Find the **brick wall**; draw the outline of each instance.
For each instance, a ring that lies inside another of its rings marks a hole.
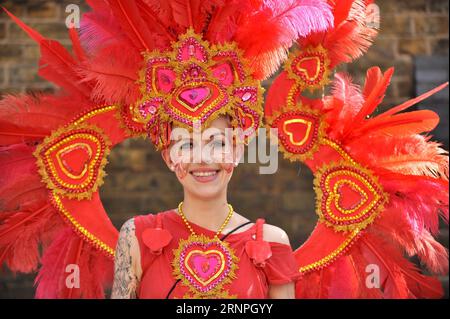
[[[355,79],[361,79],[367,68],[378,64],[383,70],[395,64],[396,73],[383,108],[398,104],[416,94],[415,60],[416,56],[448,56],[448,0],[382,0],[376,2],[380,5],[382,20],[380,35],[366,56],[347,68]],[[229,199],[237,211],[252,219],[264,216],[269,223],[278,225],[287,231],[294,247],[301,245],[313,228],[316,220],[314,209],[314,195],[312,191],[312,174],[303,166],[291,164],[279,158],[280,168],[275,176],[258,174],[258,166],[246,164],[239,167],[232,179],[229,189]],[[175,178],[165,167],[160,157],[145,140],[129,140],[114,149],[109,159],[106,182],[100,191],[104,204],[114,223],[118,228],[127,219],[136,214],[159,211],[175,207],[182,197],[181,188]],[[55,87],[37,78],[38,47],[4,15],[0,14],[0,94],[9,93],[44,91],[52,92]],[[17,0],[13,1],[2,1],[2,5],[48,37],[60,40],[65,44],[69,44],[64,24],[66,3],[80,4],[79,0],[66,1]],[[30,276],[20,276],[16,278],[2,274],[0,278],[0,297],[32,297],[32,280]],[[444,228],[442,240],[448,243],[448,229]],[[448,140],[448,126],[440,128],[445,131]],[[88,9],[82,5],[82,11]]]

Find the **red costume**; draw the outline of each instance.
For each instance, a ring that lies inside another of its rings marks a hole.
[[[333,73],[339,65],[352,62],[366,52],[376,37],[378,20],[370,0],[87,0],[93,11],[83,15],[80,32],[71,28],[72,53],[57,42],[46,38],[9,13],[12,19],[40,45],[41,56],[39,75],[61,87],[57,95],[8,96],[0,102],[0,264],[5,263],[12,271],[28,273],[38,270],[36,297],[41,298],[103,298],[104,288],[112,282],[113,263],[118,235],[102,205],[98,191],[103,181],[108,154],[113,146],[131,137],[147,136],[159,151],[168,146],[173,125],[191,129],[197,124],[203,129],[219,116],[225,114],[231,118],[233,128],[241,129],[241,137],[247,143],[263,125],[278,137],[280,150],[286,159],[304,163],[313,171],[315,178],[317,225],[308,240],[294,251],[297,271],[296,298],[440,298],[444,291],[435,276],[448,274],[448,252],[436,239],[440,216],[448,223],[448,153],[428,136],[440,119],[433,111],[404,111],[447,85],[442,86],[380,114],[375,112],[382,101],[393,74],[393,68],[383,72],[376,66],[368,70],[364,86],[357,85],[346,73]],[[199,233],[190,235],[171,212],[163,215],[161,227],[152,228],[152,216],[137,218],[137,234],[146,232],[141,244],[144,271],[139,297],[165,297],[175,278],[181,281],[170,297],[267,297],[267,283],[283,283],[295,279],[289,247],[278,244],[251,241],[251,230],[232,235],[223,241],[208,237],[208,231],[193,225]],[[67,264],[80,266],[80,289],[68,288],[65,283]],[[270,85],[264,106],[261,82],[274,74],[283,62],[283,68]],[[366,286],[367,269],[374,266],[379,270],[379,285]],[[431,275],[426,275],[407,259],[416,255]],[[148,230],[142,230],[143,222],[149,222]],[[148,250],[162,251],[158,257]],[[161,282],[153,283],[161,275]]]
[[[174,258],[173,252],[176,248],[180,239],[186,239],[189,235],[189,231],[181,218],[175,211],[171,210],[154,215],[151,214],[135,217],[136,235],[140,246],[142,274],[138,291],[138,298],[157,298],[162,299],[167,297],[176,281],[173,276],[171,264]],[[245,280],[236,280],[224,287],[229,296],[234,296],[238,298],[253,298],[260,299],[268,297],[269,284],[285,284],[296,281],[300,276],[295,259],[290,246],[274,242],[269,242],[271,254],[263,260],[258,259],[257,253],[245,248],[248,241],[262,242],[263,231],[262,231],[264,220],[260,219],[249,228],[232,234],[225,239],[235,251],[239,259],[236,278],[245,278]],[[146,237],[144,232],[148,229],[159,228],[168,230],[173,239],[165,246]],[[178,284],[170,294],[170,298],[182,298],[189,292],[185,286]],[[192,223],[191,224],[195,231],[211,238],[215,232]],[[203,279],[208,278],[208,274],[204,272]],[[199,276],[203,275],[200,271]]]

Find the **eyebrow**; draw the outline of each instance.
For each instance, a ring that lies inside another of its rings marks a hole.
[[[180,141],[186,142],[195,140],[192,138],[194,137],[182,137],[179,139],[174,140],[174,142],[182,142]],[[209,138],[210,140],[217,136],[221,136],[225,137],[226,136],[224,132],[218,132],[210,135]]]
[[[210,138],[213,137],[220,135],[225,136],[225,133],[221,131],[222,132],[218,132],[210,135]]]

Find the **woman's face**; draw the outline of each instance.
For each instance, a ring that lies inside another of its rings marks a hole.
[[[228,183],[243,151],[243,145],[238,143],[238,147],[233,141],[233,133],[228,118],[224,116],[220,116],[211,123],[210,127],[202,131],[188,132],[182,129],[177,132],[176,127],[172,132],[172,142],[170,146],[162,152],[163,158],[170,169],[175,172],[178,179],[183,186],[186,193],[205,200],[215,198],[226,192]]]

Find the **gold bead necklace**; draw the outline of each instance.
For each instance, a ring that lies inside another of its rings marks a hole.
[[[232,216],[234,211],[232,206],[231,204],[227,204],[229,209],[228,215],[225,220],[224,222],[217,232],[214,237],[218,239],[218,237],[229,222]],[[184,214],[182,207],[183,206],[183,202],[179,202],[181,203],[178,206],[178,210],[182,219],[192,234],[195,235],[195,232]]]

